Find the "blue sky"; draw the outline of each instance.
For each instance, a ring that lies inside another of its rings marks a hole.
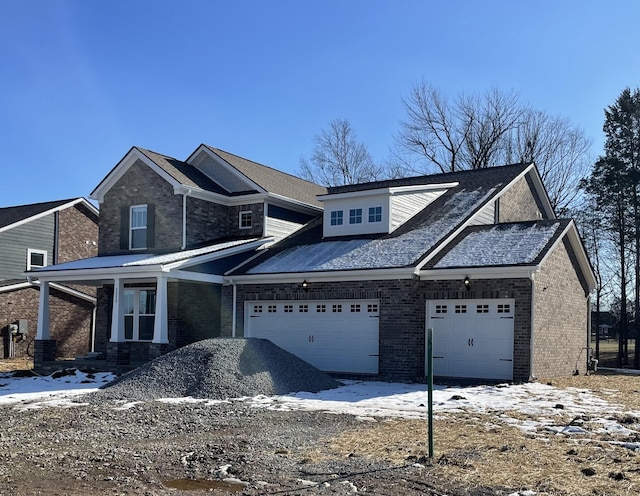
[[[613,103],[624,87],[640,87],[640,2],[636,0],[540,0],[533,2],[486,0],[417,1],[413,0],[198,1],[132,0],[0,0],[0,162],[2,193],[0,207],[87,195],[132,146],[140,146],[184,160],[202,142],[288,172],[297,173],[301,155],[310,156],[313,136],[337,118],[347,118],[377,161],[384,161],[405,113],[402,102],[414,84],[424,78],[449,95],[486,90],[492,86],[519,93],[521,101],[554,115],[567,117],[593,139],[593,157],[602,152],[603,108]]]

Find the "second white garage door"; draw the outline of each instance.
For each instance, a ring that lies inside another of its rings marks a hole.
[[[322,370],[332,372],[378,374],[379,334],[379,302],[375,300],[324,300],[322,301],[251,301],[245,303],[245,333],[247,337],[265,338]]]
[[[427,302],[427,327],[433,328],[433,364],[434,376],[508,380],[513,379],[514,311],[514,299],[480,299],[478,300],[436,300]]]

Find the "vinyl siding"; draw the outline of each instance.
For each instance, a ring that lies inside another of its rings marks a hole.
[[[471,220],[470,225],[487,225],[495,223],[495,202],[491,202],[479,211]]]
[[[393,230],[423,209],[446,191],[447,190],[437,190],[420,193],[395,195],[391,197],[391,229]]]
[[[266,222],[266,236],[273,236],[276,242],[285,237],[302,227],[302,224],[297,223],[271,217],[267,217]]]
[[[0,233],[0,251],[2,255],[0,259],[0,280],[9,279],[23,279],[22,272],[26,271],[27,252],[28,248],[47,251],[47,265],[53,264],[54,246],[55,214],[51,214]]]

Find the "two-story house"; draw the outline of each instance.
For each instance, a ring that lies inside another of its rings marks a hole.
[[[0,321],[0,329],[2,333],[3,358],[23,357],[33,353],[33,344],[36,328],[40,290],[40,285],[27,279],[24,275],[25,271],[92,256],[97,253],[98,230],[98,210],[84,198],[62,200],[0,208]],[[58,356],[71,357],[90,351],[95,303],[95,292],[94,288],[76,287],[61,283],[52,285],[49,295],[49,305],[51,309],[51,334],[58,343]]]
[[[531,163],[354,185],[326,189],[203,144],[184,162],[133,147],[91,194],[101,205],[99,257],[32,271],[42,286],[61,281],[90,282],[99,286],[96,345],[114,366],[131,366],[197,340],[215,336],[267,338],[323,370],[331,372],[374,375],[395,379],[416,379],[426,375],[426,328],[434,329],[434,374],[438,376],[521,381],[541,376],[570,374],[587,366],[589,294],[595,279],[574,224],[570,219],[556,219],[537,170]],[[46,351],[50,338],[44,309],[36,337],[41,361],[51,357]]]
[[[91,284],[97,287],[97,304],[95,350],[105,354],[109,366],[124,368],[133,367],[178,347],[203,339],[222,335],[221,323],[228,309],[222,306],[222,288],[225,283],[224,273],[254,255],[259,249],[288,235],[321,214],[322,208],[316,196],[327,192],[325,188],[265,166],[201,144],[185,162],[136,147],[128,152],[91,193],[91,197],[99,202],[101,211],[97,257],[40,269],[32,274],[46,291],[47,285],[63,281],[76,284]],[[52,361],[56,344],[50,333],[46,301],[42,300],[35,356],[39,362]]]

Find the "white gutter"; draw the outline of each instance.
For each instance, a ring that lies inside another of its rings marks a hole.
[[[232,337],[235,338],[236,334],[237,317],[236,315],[237,311],[236,307],[237,303],[237,286],[234,280],[230,279],[228,281],[232,288]]]
[[[311,282],[363,281],[378,280],[413,279],[414,276],[412,268],[395,268],[397,269],[357,270],[343,271],[315,272],[279,273],[234,275],[233,277],[235,284],[242,284],[259,283],[263,284],[274,283],[300,283],[304,280]]]
[[[192,189],[188,189],[182,193],[183,198],[182,213],[182,241],[181,250],[185,250],[187,243],[187,197],[192,193]]]
[[[487,267],[467,268],[433,269],[423,270],[418,273],[420,280],[453,280],[468,276],[473,279],[514,278],[530,278],[532,274],[540,270],[540,266],[510,266],[506,267]]]

